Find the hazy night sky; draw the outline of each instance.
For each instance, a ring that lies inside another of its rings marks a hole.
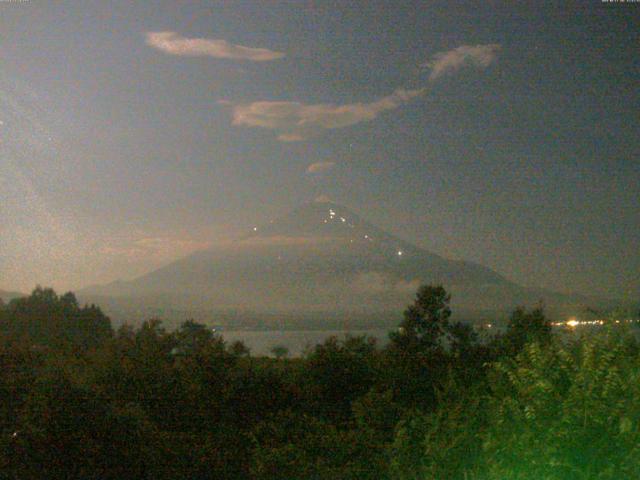
[[[385,229],[445,257],[471,260],[491,267],[522,285],[637,298],[640,293],[640,4],[603,4],[598,0],[518,7],[492,2],[304,2],[46,1],[0,2],[0,289],[29,291],[36,283],[67,289],[136,276],[200,248],[216,244],[324,194]]]

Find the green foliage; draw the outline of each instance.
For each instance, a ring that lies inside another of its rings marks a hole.
[[[536,342],[547,343],[551,338],[551,324],[545,316],[544,311],[542,307],[538,307],[528,313],[524,307],[519,307],[514,310],[509,320],[506,333],[502,339],[503,343],[503,347],[508,354],[514,355],[521,351],[524,346],[530,342]]]
[[[315,413],[337,422],[348,420],[351,414],[351,404],[354,400],[368,392],[372,385],[376,376],[375,351],[375,343],[365,337],[347,337],[344,341],[340,341],[335,337],[330,337],[323,343],[318,345],[306,358],[303,376],[300,381],[308,395],[308,405]]]
[[[0,313],[0,331],[3,335],[6,342],[13,344],[22,343],[59,348],[68,348],[85,350],[96,347],[113,335],[109,318],[95,305],[80,307],[74,294],[69,292],[61,296],[57,295],[54,290],[37,287],[29,297],[13,299]]]
[[[482,385],[473,386],[456,383],[456,379],[452,375],[443,389],[438,391],[438,409],[428,414],[418,411],[411,411],[397,426],[395,437],[391,450],[390,475],[391,479],[458,479],[475,478],[477,460],[481,452],[482,445],[479,435],[486,421],[486,417],[482,403]]]
[[[515,359],[498,362],[495,367],[495,385],[491,400],[493,417],[492,425],[486,434],[485,446],[489,478],[577,478],[601,479],[632,478],[640,471],[640,462],[637,455],[640,438],[640,390],[639,386],[640,362],[637,352],[628,348],[628,341],[611,334],[602,334],[596,337],[586,337],[573,344],[565,345],[557,341],[545,347],[535,343],[527,345]]]
[[[492,365],[486,381],[472,388],[458,383],[449,384],[439,399],[437,410],[428,414],[414,414],[400,423],[396,432],[391,465],[392,478],[403,479],[477,478],[500,480],[506,478],[520,480],[547,479],[604,479],[635,478],[640,470],[640,382],[640,359],[636,346],[626,338],[612,334],[602,333],[569,343],[554,339],[543,344],[536,342],[526,344],[515,357],[506,356]]]
[[[354,420],[358,428],[362,431],[369,430],[385,439],[390,439],[397,423],[402,415],[403,409],[399,403],[394,400],[392,391],[388,390],[382,391],[376,388],[373,388],[363,396],[354,401],[352,407]]]
[[[450,296],[442,286],[424,285],[418,289],[414,303],[407,308],[404,313],[404,319],[401,324],[399,330],[391,335],[391,340],[398,349],[411,352],[422,351],[439,347],[441,341],[448,329],[451,310],[449,306]]]
[[[37,288],[30,298],[15,300],[0,310],[0,324],[4,340],[0,345],[0,478],[135,479],[416,479],[552,480],[636,478],[640,468],[640,348],[633,338],[614,335],[615,322],[607,332],[573,341],[554,337],[541,309],[514,311],[506,335],[484,345],[470,326],[450,323],[449,294],[441,287],[425,286],[420,289],[414,303],[406,311],[401,330],[384,349],[367,337],[329,338],[299,358],[287,358],[282,350],[274,351],[275,357],[253,357],[242,343],[227,344],[222,337],[190,319],[174,332],[167,332],[157,318],[136,328],[122,325],[114,335],[105,316],[95,307],[80,307],[72,293],[58,297],[53,290]]]
[[[255,430],[253,435],[255,446],[251,471],[252,478],[268,480],[320,479],[369,480],[377,480],[385,478],[386,460],[384,453],[385,444],[367,430],[341,428],[329,422],[304,414],[296,414],[292,412],[284,412],[269,421],[259,425]]]
[[[271,348],[271,353],[278,359],[283,359],[289,356],[289,349],[285,346],[281,345],[277,345]]]
[[[158,432],[142,410],[132,405],[120,406],[103,402],[94,393],[86,377],[86,364],[65,358],[53,358],[44,365],[29,392],[14,431],[5,447],[5,472],[11,472],[12,478],[155,478],[155,466],[163,454],[162,447],[158,445]]]
[[[390,344],[385,354],[387,366],[387,388],[392,390],[396,398],[407,408],[431,409],[434,405],[436,388],[445,377],[451,361],[451,357],[447,350],[451,327],[449,320],[452,311],[449,306],[450,296],[441,285],[423,285],[418,290],[414,302],[404,311],[404,318],[398,330],[390,334]]]

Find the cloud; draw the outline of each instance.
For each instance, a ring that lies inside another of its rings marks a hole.
[[[426,88],[410,90],[399,88],[389,95],[369,103],[352,103],[340,105],[332,104],[308,104],[290,101],[260,101],[244,104],[235,104],[224,99],[217,103],[232,106],[232,124],[236,126],[244,126],[278,131],[278,140],[285,142],[295,142],[302,141],[328,130],[342,128],[376,119],[383,112],[393,110],[425,94]],[[435,54],[432,60],[422,65],[431,69],[430,80],[434,80],[445,74],[454,72],[465,66],[484,68],[494,62],[501,47],[497,44],[463,45],[450,51]],[[330,166],[309,166],[308,173],[319,173]]]
[[[180,239],[165,237],[149,237],[136,240],[134,243],[137,247],[153,251],[190,251],[208,248],[211,243],[204,241],[198,241],[190,239]]]
[[[283,133],[278,136],[278,139],[283,142],[297,142],[305,140],[305,138],[302,134],[296,133]]]
[[[268,247],[277,246],[289,247],[294,246],[308,246],[324,244],[330,242],[331,238],[317,236],[313,237],[295,236],[289,236],[277,235],[264,237],[260,236],[247,238],[238,242],[233,246],[264,246]]]
[[[146,44],[168,54],[182,56],[208,56],[216,58],[220,58],[255,61],[269,61],[279,59],[285,56],[283,52],[278,52],[263,48],[254,48],[231,44],[224,40],[209,39],[203,38],[185,38],[175,32],[167,31],[161,32],[150,32],[146,33]]]
[[[430,80],[434,80],[443,75],[454,72],[465,66],[472,66],[480,68],[485,68],[495,61],[498,52],[502,47],[497,44],[488,44],[486,45],[463,45],[452,50],[435,54],[432,60],[421,66],[431,68]]]
[[[383,112],[395,109],[424,94],[425,88],[414,90],[397,89],[392,94],[370,103],[354,103],[341,105],[329,104],[320,104],[308,105],[300,102],[280,101],[260,101],[247,104],[237,104],[233,106],[233,125],[263,128],[282,131],[277,138],[281,141],[286,142],[302,141],[325,130],[342,128],[375,119]]]
[[[134,259],[163,258],[176,258],[193,252],[199,250],[203,250],[211,246],[210,242],[187,239],[178,239],[166,237],[148,237],[126,242],[117,242],[103,246],[99,251],[100,253],[111,256],[120,256]]]
[[[331,161],[323,161],[317,162],[312,164],[308,166],[307,171],[308,174],[320,174],[325,173],[332,169],[335,165],[335,162]]]

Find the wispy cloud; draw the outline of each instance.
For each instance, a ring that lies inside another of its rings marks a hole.
[[[234,247],[255,246],[255,247],[290,246],[308,246],[324,244],[330,242],[330,238],[321,236],[309,237],[281,236],[260,236],[247,238],[235,243]]]
[[[233,125],[265,128],[280,131],[278,139],[284,142],[291,142],[304,140],[325,130],[342,128],[375,119],[383,112],[395,109],[424,94],[425,88],[414,90],[397,89],[392,94],[370,103],[354,103],[341,105],[329,104],[320,104],[310,105],[298,102],[282,101],[262,101],[245,104],[237,104],[233,106]]]
[[[485,68],[495,61],[497,54],[502,47],[497,44],[487,44],[485,45],[462,45],[452,50],[435,54],[432,60],[421,66],[431,69],[430,80],[434,80],[445,74],[454,72],[465,66],[472,66],[480,68]]]
[[[176,258],[200,250],[210,247],[210,242],[199,241],[188,239],[181,239],[165,237],[147,237],[127,242],[118,242],[111,244],[107,244],[100,249],[100,253],[113,256],[121,256],[139,260],[154,258]]]
[[[207,56],[218,58],[232,59],[254,61],[258,62],[275,60],[285,57],[284,53],[274,51],[264,48],[255,48],[232,44],[224,40],[217,39],[195,38],[186,38],[175,32],[167,31],[160,32],[148,32],[146,35],[146,44],[168,54],[182,56]]]
[[[426,93],[426,87],[412,90],[399,88],[389,95],[369,103],[358,102],[339,105],[335,104],[308,104],[290,101],[260,101],[243,104],[220,100],[220,104],[232,106],[233,125],[270,129],[278,132],[278,140],[285,142],[295,142],[302,141],[328,130],[342,128],[376,119],[381,113],[395,109]],[[501,47],[497,44],[463,45],[449,51],[435,54],[432,60],[422,65],[432,70],[429,79],[432,81],[446,74],[454,72],[466,66],[473,66],[477,68],[484,68],[494,62]],[[314,164],[309,167],[308,173],[319,173],[332,167],[326,165]]]
[[[312,164],[308,166],[307,171],[308,174],[320,174],[325,173],[332,169],[335,165],[335,162],[331,161],[323,161],[317,162]]]

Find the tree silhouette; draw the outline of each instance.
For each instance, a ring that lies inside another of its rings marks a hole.
[[[273,347],[272,347],[270,351],[277,359],[283,359],[289,356],[289,350],[286,346],[282,345],[277,345]]]
[[[26,343],[32,345],[51,347],[67,347],[85,350],[96,347],[113,335],[110,320],[96,305],[80,307],[74,294],[70,291],[59,297],[53,289],[38,286],[33,291],[31,295],[27,297],[13,299],[5,309],[4,314],[5,321],[0,324],[0,328],[9,340]]]
[[[440,341],[448,330],[451,311],[449,304],[451,297],[441,285],[424,285],[418,289],[414,303],[407,308],[404,313],[404,318],[399,327],[398,332],[394,332],[391,337],[392,342],[401,350],[412,351],[425,351],[440,346]]]

